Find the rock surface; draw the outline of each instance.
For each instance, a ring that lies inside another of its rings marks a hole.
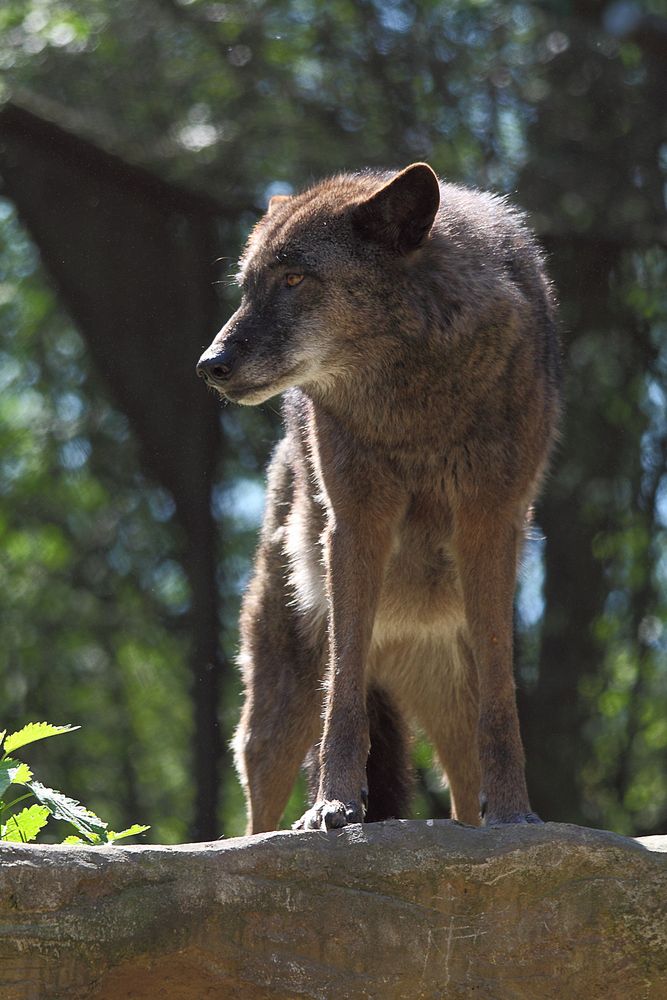
[[[667,989],[667,837],[635,841],[604,832],[557,824],[477,830],[446,821],[394,821],[329,832],[277,833],[200,845],[110,848],[0,845],[0,997],[4,1000],[188,1000],[332,998],[530,1000],[666,1000]]]

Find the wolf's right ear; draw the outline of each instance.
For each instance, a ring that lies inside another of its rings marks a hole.
[[[440,189],[438,179],[431,167],[424,163],[415,163],[405,169],[371,197],[353,209],[353,224],[361,234],[367,238],[403,253],[416,249],[427,236],[431,228],[440,203]]]
[[[291,196],[287,195],[273,195],[269,200],[267,208],[267,214],[270,215],[279,205],[289,201]]]

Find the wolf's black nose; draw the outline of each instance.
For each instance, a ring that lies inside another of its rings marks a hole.
[[[208,382],[212,384],[221,383],[227,380],[230,376],[234,367],[234,353],[232,349],[228,348],[220,353],[210,357],[203,355],[196,367],[196,372],[198,376],[203,378]]]

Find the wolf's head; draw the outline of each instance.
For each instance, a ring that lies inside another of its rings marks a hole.
[[[251,233],[240,264],[239,279],[244,294],[240,305],[197,364],[197,373],[218,392],[239,403],[257,404],[290,387],[327,384],[363,361],[367,339],[391,331],[390,303],[398,287],[414,276],[411,265],[430,232],[441,199],[437,177],[428,165],[417,163],[394,175],[367,173],[334,177],[296,196],[272,198],[268,210]]]

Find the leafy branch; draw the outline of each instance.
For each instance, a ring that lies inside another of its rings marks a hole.
[[[94,845],[106,844],[145,832],[150,828],[144,825],[136,824],[120,832],[109,830],[108,824],[80,803],[59,791],[45,786],[34,778],[31,770],[27,764],[8,755],[27,745],[47,738],[75,731],[79,726],[56,726],[45,722],[28,724],[21,729],[8,735],[5,731],[0,732],[0,819],[0,840],[5,841],[27,843],[34,841],[51,817],[71,824],[80,836],[70,835],[62,843],[86,843]],[[6,803],[4,797],[7,790],[13,790],[17,786],[29,789]],[[16,811],[18,804],[31,797],[36,799],[37,803]]]

